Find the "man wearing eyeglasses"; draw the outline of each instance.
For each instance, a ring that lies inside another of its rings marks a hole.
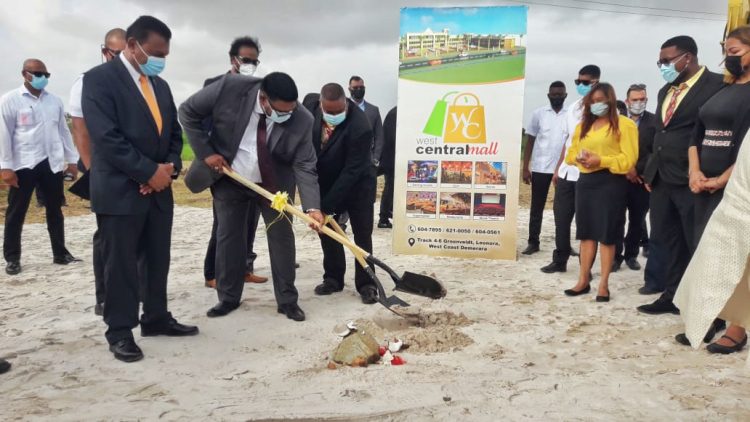
[[[260,77],[261,73],[258,68],[260,63],[259,56],[261,49],[258,38],[246,36],[235,39],[231,44],[229,52],[230,70],[226,73]],[[261,213],[257,206],[252,206],[248,211],[247,228],[247,245],[246,270],[244,278],[246,283],[266,283],[268,278],[254,273],[254,263],[257,255],[253,250],[254,241]],[[204,273],[205,287],[216,288],[216,238],[218,222],[216,216],[216,210],[214,205],[213,210],[213,222],[211,234],[204,262]],[[223,74],[209,79],[204,82],[204,88],[218,81],[227,74]],[[204,122],[204,127],[210,132],[212,125],[212,120],[209,116]]]
[[[656,114],[657,118],[656,131],[649,159],[645,167],[643,178],[647,188],[651,191],[650,204],[650,219],[652,230],[652,238],[664,250],[665,277],[664,282],[665,290],[655,302],[637,307],[641,313],[653,314],[680,313],[673,303],[674,295],[695,249],[694,228],[694,197],[688,186],[689,178],[688,153],[691,137],[700,107],[723,87],[723,77],[700,65],[698,59],[698,49],[694,40],[687,36],[678,36],[668,40],[662,45],[657,66],[667,84],[659,92]]]
[[[37,59],[26,59],[23,64],[21,73],[23,85],[0,98],[0,173],[3,183],[10,186],[7,211],[5,217],[3,253],[6,261],[5,271],[9,276],[21,273],[21,237],[23,225],[34,188],[38,186],[44,192],[47,226],[50,237],[53,255],[53,263],[63,265],[78,261],[65,247],[64,234],[64,219],[61,207],[64,198],[63,185],[63,170],[77,176],[76,162],[79,158],[66,123],[62,100],[45,90],[50,76],[44,63]]]

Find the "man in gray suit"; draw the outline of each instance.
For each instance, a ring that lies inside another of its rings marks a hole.
[[[280,218],[279,213],[270,207],[270,203],[253,192],[221,174],[222,166],[228,166],[247,179],[260,184],[271,192],[288,192],[292,201],[296,185],[299,189],[303,209],[321,225],[324,219],[320,209],[320,197],[316,168],[316,154],[311,141],[313,118],[305,108],[299,106],[297,86],[289,75],[276,72],[268,75],[263,79],[231,74],[197,92],[179,107],[179,118],[197,157],[184,180],[191,191],[198,192],[210,187],[213,195],[218,224],[217,237],[217,261],[216,272],[219,303],[208,311],[209,318],[227,315],[239,306],[243,290],[247,249],[247,217],[250,207],[259,206],[266,226],[274,289],[279,312],[296,321],[304,321],[305,315],[297,304],[298,294],[295,284],[295,239],[289,218]],[[208,132],[202,123],[209,116],[213,121],[212,131]]]

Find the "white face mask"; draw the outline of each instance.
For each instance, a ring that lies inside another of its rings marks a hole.
[[[239,66],[238,73],[242,75],[249,76],[254,76],[256,72],[257,68],[257,66],[253,64],[240,64]]]
[[[632,115],[641,115],[646,109],[647,103],[644,101],[634,101],[629,104],[629,110]]]

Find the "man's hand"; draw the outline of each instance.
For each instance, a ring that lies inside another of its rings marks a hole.
[[[626,175],[627,180],[632,183],[635,184],[642,184],[644,183],[642,179],[637,173],[637,171],[633,167]]]
[[[644,187],[647,191],[647,192],[651,193],[652,191],[652,185],[648,183],[644,183]]]
[[[222,172],[223,167],[230,167],[224,158],[224,157],[219,154],[215,154],[205,157],[204,162],[208,167],[217,172]]]
[[[532,176],[531,172],[528,168],[524,168],[523,171],[523,182],[526,184],[531,184],[531,180]]]
[[[553,173],[552,180],[552,184],[555,186],[557,186],[557,183],[559,178],[558,173],[558,169],[555,169],[555,172]]]
[[[172,175],[174,171],[174,165],[170,163],[164,164],[158,164],[157,170],[148,182],[148,186],[150,186],[155,192],[160,192],[164,190],[170,186],[172,182]]]
[[[141,184],[139,190],[140,194],[145,196],[150,194],[154,193],[154,190],[147,184]]]
[[[704,184],[709,180],[705,176],[701,171],[697,170],[690,173],[689,178],[689,187],[691,191],[695,194],[700,193],[704,188]]]
[[[319,233],[320,233],[322,227],[325,221],[325,217],[321,211],[315,210],[311,210],[307,212],[307,215],[314,219],[316,223],[310,223],[309,228]]]
[[[76,180],[78,175],[78,169],[76,164],[68,164],[66,171],[66,173],[71,175],[73,180]]]
[[[19,188],[17,175],[14,170],[8,169],[2,169],[0,172],[0,176],[2,179],[3,183],[7,185],[12,187]]]

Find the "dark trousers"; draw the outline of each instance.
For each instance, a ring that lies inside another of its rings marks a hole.
[[[663,246],[660,245],[658,239],[652,237],[648,244],[649,252],[644,271],[644,284],[646,288],[656,291],[665,291],[666,267],[666,252]]]
[[[649,232],[647,224],[647,215],[645,215],[643,220],[642,221],[641,225],[642,229],[642,236],[640,242],[640,246],[647,248],[649,247]],[[650,195],[649,197],[649,204],[650,202]]]
[[[246,264],[246,273],[254,273],[254,262],[257,257],[253,250],[254,241],[261,213],[258,206],[253,206],[248,209],[247,234],[247,248],[248,252],[245,260]],[[205,280],[211,280],[216,278],[216,241],[218,222],[216,216],[216,208],[214,203],[213,208],[213,221],[211,235],[208,245],[206,255],[204,261],[204,276]]]
[[[361,188],[354,188],[342,210],[348,212],[350,224],[354,237],[354,242],[359,246],[367,251],[372,253],[372,240],[374,209],[371,198],[375,195],[374,189],[370,189],[370,184],[363,184]],[[320,235],[321,246],[323,251],[324,282],[343,289],[346,266],[344,247],[336,241],[325,235]],[[364,286],[375,285],[355,259],[355,286],[359,293]]]
[[[556,248],[553,253],[553,262],[566,264],[572,252],[571,241],[571,226],[575,213],[576,183],[562,179],[558,179],[556,187],[553,205],[554,218],[555,222],[555,238]]]
[[[101,237],[98,227],[93,237],[93,242],[92,253],[95,289],[95,293],[96,303],[103,304],[106,299],[106,291],[104,271],[105,266],[104,257],[102,252]],[[146,295],[146,283],[145,279],[146,271],[146,260],[142,248],[139,252],[138,263],[139,297],[141,303]],[[98,225],[98,218],[97,220],[97,227]]]
[[[650,217],[652,232],[652,241],[658,242],[658,247],[663,248],[665,269],[664,290],[662,299],[672,301],[684,273],[689,263],[695,248],[694,237],[695,237],[694,196],[687,186],[670,185],[657,180],[650,197]]]
[[[379,217],[380,221],[387,221],[393,217],[393,206],[394,184],[394,169],[385,170],[384,177],[385,182],[381,197]]]
[[[103,265],[103,274],[105,289],[104,321],[109,326],[105,336],[110,344],[128,338],[132,338],[132,331],[139,323],[138,315],[139,305],[139,285],[143,283],[142,291],[143,313],[140,319],[140,325],[158,325],[168,322],[171,318],[167,305],[167,282],[169,270],[173,212],[161,210],[154,201],[146,213],[137,215],[115,215],[97,214],[98,232],[100,249]],[[143,265],[143,270],[139,270],[139,265]]]
[[[272,277],[277,304],[281,305],[297,303],[298,293],[295,284],[295,243],[294,234],[291,224],[291,217],[273,210],[267,200],[261,198],[254,192],[224,176],[211,187],[216,213],[217,226],[215,264],[216,268],[217,294],[220,301],[239,304],[243,292],[246,269],[248,221],[248,216],[251,208],[259,208],[266,227]]]
[[[540,242],[539,238],[541,231],[544,210],[552,179],[553,174],[540,173],[536,172],[532,172],[531,183],[531,200],[528,243],[533,244],[538,246]]]
[[[696,248],[714,211],[721,201],[724,193],[724,188],[713,193],[703,192],[695,195],[695,231],[694,233],[695,243]]]
[[[54,257],[63,256],[69,252],[65,247],[64,230],[64,218],[61,209],[64,195],[63,190],[63,172],[53,173],[50,168],[49,163],[46,159],[31,169],[23,169],[16,171],[19,188],[11,187],[8,196],[8,206],[5,217],[3,253],[6,261],[21,261],[21,239],[23,226],[33,192],[36,186],[43,191],[46,198],[45,204],[47,229],[50,237],[52,251]]]
[[[616,244],[616,248],[615,259],[621,261],[628,259],[635,258],[639,255],[639,251],[643,237],[643,223],[649,209],[649,193],[643,185],[629,182],[626,193],[627,227],[627,232],[625,232],[625,226],[623,225],[623,233],[625,233],[623,239]]]

